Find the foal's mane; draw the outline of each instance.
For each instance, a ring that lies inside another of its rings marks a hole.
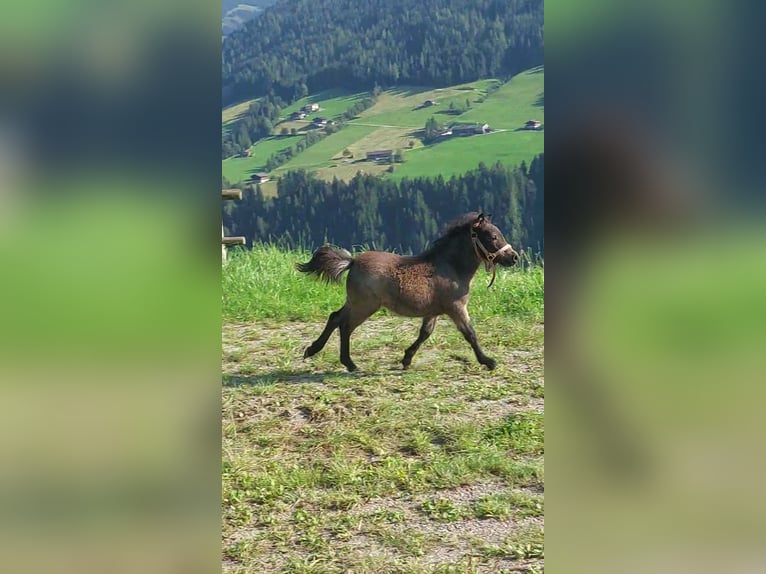
[[[424,258],[442,250],[445,246],[451,242],[453,238],[461,234],[471,225],[475,222],[479,215],[479,212],[469,212],[454,219],[445,226],[442,234],[421,254],[418,257]]]

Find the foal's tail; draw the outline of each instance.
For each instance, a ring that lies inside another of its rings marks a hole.
[[[341,275],[350,268],[353,263],[353,258],[351,254],[344,249],[338,249],[325,245],[315,251],[310,261],[302,264],[296,264],[296,269],[301,272],[315,275],[327,282],[340,282]]]

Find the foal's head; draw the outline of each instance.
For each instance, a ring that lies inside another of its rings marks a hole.
[[[518,254],[505,239],[501,231],[494,225],[489,220],[483,213],[479,213],[471,224],[470,228],[472,241],[476,252],[480,259],[491,265],[496,264],[508,267],[516,264],[519,258]]]

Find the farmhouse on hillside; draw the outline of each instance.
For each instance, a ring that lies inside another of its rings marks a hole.
[[[246,158],[250,157],[251,153],[249,148],[242,150],[239,155],[240,158]]]
[[[305,118],[307,114],[303,111],[295,111],[290,115],[290,119],[295,120],[301,120]]]
[[[256,173],[251,176],[251,180],[255,182],[256,183],[264,183],[270,180],[270,176],[266,173]]]
[[[317,111],[319,111],[320,107],[319,104],[315,103],[311,103],[303,106],[302,110],[307,113],[311,113]]]
[[[485,134],[490,132],[491,130],[488,124],[483,124],[474,123],[470,124],[454,124],[450,129],[452,135],[457,136],[468,136],[478,134]]]
[[[323,127],[327,125],[329,121],[325,118],[321,117],[317,117],[313,120],[312,124],[318,127]]]
[[[387,150],[379,150],[367,152],[366,157],[367,161],[384,162],[391,162],[393,159],[394,150],[389,149]]]
[[[524,129],[529,130],[540,130],[542,125],[540,121],[534,120],[528,120],[525,124],[525,125]]]

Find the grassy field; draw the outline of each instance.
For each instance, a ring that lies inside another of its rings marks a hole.
[[[446,120],[451,117],[447,113],[450,101],[464,103],[468,99],[472,105],[476,105],[478,99],[486,96],[488,86],[499,82],[492,80],[483,80],[472,83],[441,89],[429,89],[414,87],[401,87],[385,91],[381,95],[376,105],[362,113],[356,122],[366,122],[382,125],[392,125],[422,129],[429,117],[434,116],[442,120]],[[423,103],[427,100],[433,100],[437,102],[436,106],[424,107]]]
[[[301,99],[287,107],[282,112],[282,116],[286,118],[293,112],[299,110],[305,105],[311,103],[318,103],[320,106],[320,110],[306,115],[309,121],[315,117],[321,116],[330,119],[334,119],[341,115],[344,111],[351,107],[358,101],[368,95],[368,92],[358,92],[354,93],[341,89],[335,89],[331,90],[326,90],[310,96]]]
[[[222,162],[222,173],[230,182],[234,183],[249,179],[252,174],[265,171],[265,165],[269,157],[275,153],[290,147],[299,141],[301,136],[277,136],[261,140],[251,147],[251,157],[243,158],[236,157],[227,159]]]
[[[543,552],[544,473],[543,468],[543,272],[540,267],[499,271],[494,289],[486,290],[487,276],[482,272],[474,282],[469,310],[486,354],[498,358],[498,368],[490,373],[476,363],[471,350],[447,319],[441,320],[406,372],[398,365],[404,350],[417,335],[419,321],[379,313],[355,331],[350,345],[360,371],[348,375],[338,362],[337,333],[322,353],[304,362],[301,351],[319,334],[329,313],[343,304],[343,287],[319,282],[295,272],[293,263],[306,260],[310,254],[257,246],[252,252],[235,252],[223,269],[223,539],[223,572],[305,573],[459,573],[542,572]]]
[[[448,175],[459,174],[477,167],[480,162],[490,165],[498,161],[511,165],[527,162],[544,150],[544,133],[519,130],[528,119],[536,119],[544,123],[544,69],[540,67],[521,73],[504,84],[491,79],[438,89],[413,86],[390,89],[381,93],[375,105],[362,113],[340,132],[311,147],[277,170],[276,174],[291,169],[308,169],[327,179],[335,177],[348,180],[357,172],[378,173],[388,177]],[[277,132],[283,127],[300,129],[315,116],[336,117],[366,95],[365,91],[351,94],[342,90],[330,90],[302,99],[284,110],[285,117],[309,102],[318,102],[323,110],[310,114],[305,122],[284,122],[274,127]],[[470,122],[487,123],[497,131],[487,136],[475,136],[451,139],[424,146],[419,132],[431,115],[445,126],[455,122]],[[339,154],[348,147],[358,160],[365,157],[366,152],[381,149],[403,149],[407,162],[396,166],[393,174],[388,175],[385,168],[369,162],[357,161],[352,164],[340,161]],[[245,165],[257,166],[258,160],[235,159],[224,161],[224,173],[236,178],[248,174]],[[467,99],[471,107],[459,115],[448,113],[450,101],[464,106]],[[434,100],[438,105],[423,107],[425,100]],[[234,183],[239,180],[228,178]]]
[[[540,67],[525,72],[514,77],[496,91],[488,96],[484,102],[461,115],[459,121],[474,122],[489,122],[492,127],[515,130],[524,124],[528,119],[535,119],[544,123],[544,108],[542,99],[544,88],[544,69]],[[542,141],[542,133],[524,132],[540,136]],[[528,147],[521,144],[519,147]]]
[[[542,134],[531,132],[525,132],[518,134],[510,132],[494,132],[486,135],[478,135],[467,138],[451,139],[426,147],[409,151],[405,155],[406,160],[405,164],[397,164],[392,177],[399,179],[403,177],[430,176],[441,174],[446,177],[456,174],[460,174],[477,167],[480,161],[490,166],[498,161],[508,165],[518,165],[523,161],[530,162],[528,148],[519,149],[517,145],[520,141],[533,146],[538,138],[542,149]],[[465,150],[469,143],[465,140],[470,140],[470,154]]]
[[[306,169],[312,171],[324,167],[330,166],[333,162],[333,158],[339,158],[344,149],[376,129],[366,126],[350,125],[345,128],[329,136],[308,148],[303,152],[275,170],[275,174],[296,169]]]
[[[222,110],[222,124],[224,128],[228,128],[239,119],[242,114],[248,109],[251,104],[257,101],[257,99],[253,99],[251,100],[246,100],[230,106]]]

